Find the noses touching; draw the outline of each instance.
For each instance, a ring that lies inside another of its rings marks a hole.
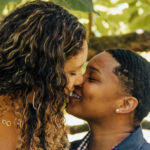
[[[72,88],[70,91],[73,91],[80,87],[80,89],[83,83],[84,79],[83,75],[82,74],[79,78],[78,76],[78,79],[76,79]]]
[[[76,81],[75,82],[75,86],[81,86],[83,83],[83,79],[84,81],[83,75],[80,75]]]
[[[73,91],[78,92],[79,95],[81,95],[82,87],[84,83],[85,77],[83,74],[82,77],[80,78],[80,81],[78,82],[79,83],[75,85]],[[80,92],[79,91],[80,91]],[[80,93],[80,94],[79,93]]]

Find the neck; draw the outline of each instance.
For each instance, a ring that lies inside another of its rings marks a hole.
[[[113,121],[108,123],[107,120],[106,122],[102,124],[102,123],[89,122],[89,123],[91,130],[91,138],[90,138],[88,150],[110,150],[117,145],[127,137],[130,135],[130,134],[134,129],[131,125],[122,121]]]

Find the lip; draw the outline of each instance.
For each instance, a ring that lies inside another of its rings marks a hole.
[[[81,93],[78,92],[80,91],[74,90],[75,91],[71,92],[70,97],[69,95],[70,99],[77,99],[79,101],[83,100],[82,99]]]
[[[68,106],[72,106],[76,103],[78,103],[82,101],[82,97],[80,93],[79,95],[79,91],[75,90],[73,91],[69,91],[69,93],[65,95],[68,97],[68,98],[66,102],[66,107],[65,105],[66,109]],[[81,98],[78,98],[74,95],[71,94],[75,94],[79,96]]]
[[[80,89],[76,89],[72,92],[80,96],[81,97],[82,97],[81,90],[82,89],[78,90]]]
[[[71,96],[70,98],[69,96],[69,102],[67,106],[67,107],[70,106],[72,107],[73,106],[76,104],[81,102],[82,101],[77,98]]]

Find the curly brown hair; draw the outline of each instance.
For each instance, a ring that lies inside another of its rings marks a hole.
[[[0,95],[10,95],[14,108],[14,112],[19,119],[20,115],[23,122],[23,125],[20,131],[20,135],[17,146],[17,150],[25,150],[29,149],[36,150],[49,150],[68,149],[68,143],[66,131],[64,124],[63,110],[66,96],[64,91],[67,83],[67,79],[64,72],[64,64],[66,60],[75,55],[76,55],[83,45],[83,41],[86,37],[86,32],[84,26],[80,24],[77,18],[61,7],[50,2],[34,1],[25,4],[8,15],[0,24]],[[34,106],[36,109],[33,108],[32,104],[27,101],[27,97],[33,90],[35,94],[35,102]],[[5,110],[1,109],[0,113]],[[19,98],[21,102],[17,102]]]

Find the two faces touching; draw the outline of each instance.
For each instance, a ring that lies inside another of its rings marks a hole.
[[[105,121],[111,117],[113,118],[115,113],[130,113],[130,112],[134,114],[134,111],[138,104],[138,100],[125,92],[125,88],[121,85],[120,80],[115,73],[115,69],[121,65],[117,62],[113,56],[106,51],[97,55],[89,61],[84,75],[82,71],[83,67],[86,62],[87,58],[88,50],[86,41],[84,41],[81,51],[75,56],[67,60],[64,66],[64,70],[67,76],[68,80],[67,88],[71,94],[69,104],[67,108],[67,112],[73,115],[86,120],[98,119],[102,117]]]
[[[120,111],[116,113],[127,113],[134,110],[137,106],[138,105],[138,101],[137,100],[126,93],[124,88],[121,84],[119,79],[115,73],[115,68],[119,67],[120,65],[109,53],[105,52],[99,54],[89,61],[84,76],[84,81],[75,89],[72,97],[70,97],[70,102],[68,106],[67,111],[73,115],[82,118],[86,120],[94,119],[98,119],[102,116],[106,121],[107,117],[109,120],[111,115],[113,118],[113,112],[115,115],[117,109],[121,110]],[[127,104],[125,106],[123,103],[122,99],[127,100]],[[128,101],[128,100],[128,99],[132,101]]]
[[[66,92],[71,92],[73,91],[75,86],[82,84],[83,80],[83,69],[85,62],[86,64],[88,54],[88,50],[87,41],[85,40],[84,39],[83,44],[81,48],[76,55],[67,60],[66,61],[64,65],[64,71],[67,77],[68,81],[67,88],[66,87]]]
[[[67,61],[64,68],[69,80],[68,88],[70,92],[73,92],[72,96],[70,96],[70,100],[69,104],[67,108],[67,112],[80,118],[87,120],[93,119],[97,119],[101,117],[110,119],[110,114],[113,118],[112,114],[116,112],[116,108],[117,110],[120,106],[124,105],[122,99],[125,99],[125,95],[127,100],[127,105],[123,106],[123,108],[117,113],[127,113],[131,111],[131,112],[137,107],[138,103],[138,101],[134,98],[125,93],[125,89],[122,87],[118,77],[117,76],[114,72],[115,68],[119,67],[120,65],[109,53],[105,52],[99,54],[89,61],[88,65],[87,66],[85,74],[83,75],[82,71],[82,67],[85,62],[86,62],[87,54],[87,46],[86,42],[84,42],[83,49],[78,55]],[[131,103],[128,99],[132,99]],[[76,67],[76,66],[80,66],[81,67]]]
[[[90,129],[89,133],[85,137],[82,141],[76,141],[72,143],[71,150],[80,149],[83,145],[84,149],[93,150],[138,150],[150,150],[150,145],[144,140],[141,129],[140,124],[144,117],[149,113],[150,109],[150,67],[150,63],[139,55],[129,50],[119,49],[111,49],[103,52],[97,55],[89,61],[84,76],[83,82],[78,86],[74,90],[67,107],[67,112],[88,122]]]

